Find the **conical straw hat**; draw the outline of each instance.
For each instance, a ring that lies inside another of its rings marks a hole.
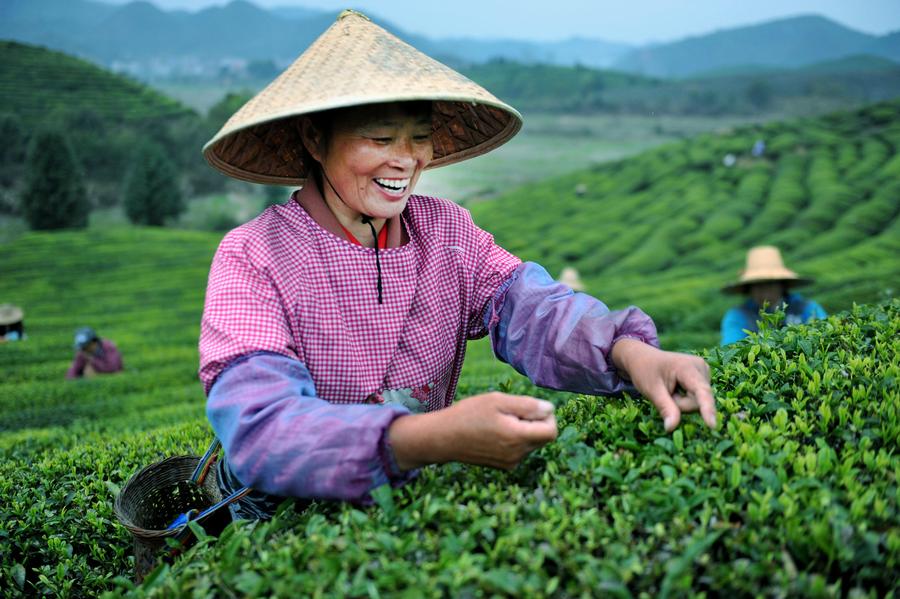
[[[748,284],[767,282],[783,282],[792,286],[796,286],[811,283],[812,279],[800,277],[797,273],[785,267],[779,249],[773,246],[760,246],[749,249],[747,256],[745,269],[741,272],[739,280],[723,287],[722,291],[726,293],[744,293]]]
[[[5,325],[14,324],[22,321],[24,317],[24,313],[21,308],[12,304],[0,304],[0,325]]]
[[[385,102],[425,100],[433,102],[432,130],[434,157],[428,168],[447,165],[488,152],[509,140],[522,126],[521,114],[478,85],[446,66],[430,58],[386,31],[358,12],[344,10],[330,28],[323,34],[283,73],[236,112],[203,150],[204,156],[215,168],[232,177],[256,183],[284,185],[302,185],[310,170],[300,137],[299,116],[330,109]]]

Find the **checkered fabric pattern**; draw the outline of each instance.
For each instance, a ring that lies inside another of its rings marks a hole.
[[[211,266],[200,337],[200,377],[207,393],[221,371],[236,358],[257,351],[272,351],[302,361],[311,373],[319,398],[338,404],[364,403],[371,395],[394,389],[427,388],[427,410],[438,410],[452,403],[468,340],[486,335],[483,314],[496,290],[520,264],[520,260],[495,244],[491,235],[477,227],[466,210],[447,200],[413,195],[401,219],[409,237],[409,244],[380,251],[383,283],[383,304],[377,303],[375,249],[354,245],[322,228],[294,201],[270,207],[254,220],[230,232],[222,241]]]

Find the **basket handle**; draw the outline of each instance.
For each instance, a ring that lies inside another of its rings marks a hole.
[[[202,485],[212,465],[218,457],[218,452],[221,447],[221,443],[217,437],[215,437],[206,452],[201,458],[190,479],[190,481],[198,485]]]

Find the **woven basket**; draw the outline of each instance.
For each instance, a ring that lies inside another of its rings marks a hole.
[[[194,456],[174,456],[146,467],[132,476],[116,497],[114,508],[118,521],[131,532],[134,540],[135,562],[135,579],[139,584],[167,553],[166,538],[176,538],[181,530],[167,530],[167,526],[178,516],[192,509],[202,511],[223,499],[218,487],[215,468],[211,469],[201,486],[189,481],[201,458]],[[218,535],[231,520],[228,509],[220,509],[211,514],[201,523],[208,534]],[[189,535],[188,545],[194,542],[193,535]]]

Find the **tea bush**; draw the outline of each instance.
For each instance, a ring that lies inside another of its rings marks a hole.
[[[208,435],[200,413],[182,424],[162,424],[156,429],[131,428],[102,436],[73,429],[83,442],[41,450],[28,470],[15,457],[0,467],[4,498],[0,532],[10,541],[3,572],[5,587],[79,595],[110,588],[143,596],[290,596],[412,594],[467,596],[486,594],[542,596],[675,596],[689,592],[710,594],[879,597],[899,591],[895,572],[900,565],[898,497],[900,409],[900,299],[881,306],[864,306],[809,326],[769,329],[731,348],[707,351],[720,408],[720,429],[710,432],[692,415],[675,434],[666,435],[647,401],[549,394],[559,405],[560,438],[509,473],[459,465],[427,468],[418,480],[397,491],[378,490],[373,508],[323,503],[302,506],[286,503],[273,522],[233,524],[217,542],[209,538],[136,589],[127,579],[130,544],[109,513],[112,495],[135,467],[174,452],[200,449]],[[517,393],[531,390],[518,380],[504,387]]]
[[[242,594],[390,593],[411,589],[461,596],[487,594],[563,596],[599,593],[621,596],[711,593],[879,596],[894,589],[900,539],[897,522],[900,422],[897,381],[900,301],[858,309],[813,325],[766,332],[730,348],[709,351],[723,427],[712,433],[691,416],[677,434],[667,436],[645,400],[587,398],[538,389],[492,358],[488,344],[472,343],[460,387],[461,396],[498,388],[550,398],[558,404],[562,436],[511,473],[457,465],[425,470],[418,481],[367,509],[326,504],[284,511],[270,524],[233,526],[218,543],[206,542],[138,589],[131,589],[131,541],[112,514],[113,496],[136,469],[170,455],[201,452],[211,436],[195,376],[197,330],[205,273],[216,239],[212,235],[138,229],[97,233],[32,234],[1,250],[3,293],[28,306],[28,341],[0,346],[0,497],[0,588],[13,595],[93,596],[103,592],[170,595]],[[70,357],[72,320],[93,322],[124,349],[125,373],[76,382],[60,380]],[[632,290],[652,302],[653,280]],[[672,285],[677,277],[660,272],[658,281]],[[687,288],[680,297],[685,303],[696,292]]]

